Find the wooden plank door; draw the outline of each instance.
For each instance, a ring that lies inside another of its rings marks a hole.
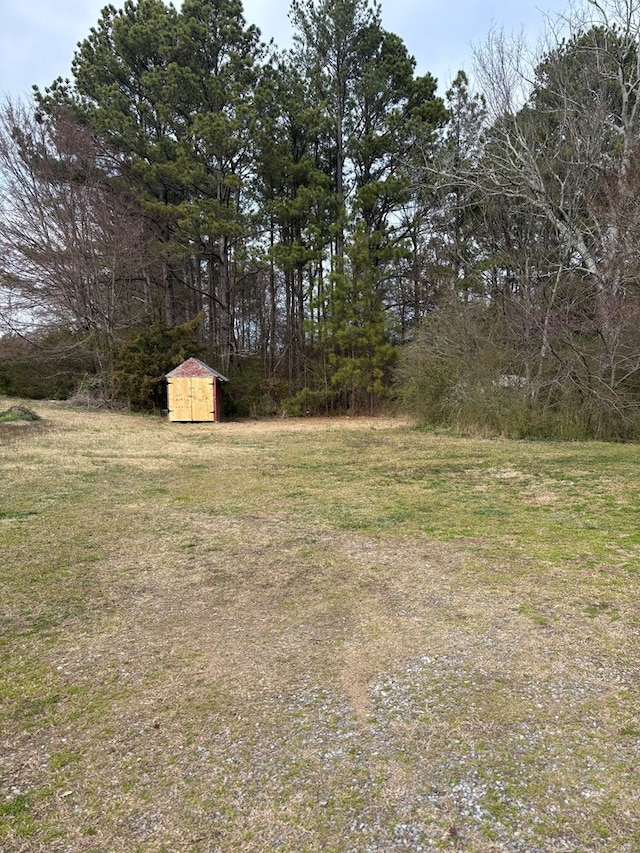
[[[207,422],[214,421],[215,417],[213,378],[201,377],[182,377],[168,380],[169,421],[187,422],[198,421]]]
[[[168,380],[168,395],[169,417],[169,421],[192,421],[191,413],[192,409],[191,403],[190,382],[189,378],[175,378]]]
[[[193,421],[214,421],[214,400],[213,377],[209,378],[191,378],[191,409]]]

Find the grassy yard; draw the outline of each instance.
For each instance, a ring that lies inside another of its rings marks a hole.
[[[435,436],[395,420],[314,420],[182,425],[150,418],[29,403],[43,421],[0,424],[0,852],[95,853],[229,853],[360,853],[439,850],[532,852],[640,851],[640,608],[640,448],[632,445],[521,443]]]

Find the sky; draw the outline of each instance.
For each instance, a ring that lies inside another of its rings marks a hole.
[[[438,91],[442,95],[460,68],[472,72],[472,45],[481,45],[492,26],[501,27],[508,33],[524,32],[534,40],[543,27],[546,13],[554,16],[566,8],[568,0],[433,0],[382,0],[382,21],[385,28],[401,37],[416,60],[418,73],[431,72],[439,81]],[[16,98],[28,96],[34,83],[43,88],[59,76],[68,77],[76,45],[85,38],[96,23],[107,0],[0,0],[0,95]],[[265,41],[273,38],[279,47],[288,47],[292,31],[288,19],[289,0],[244,0],[246,22],[258,25]],[[119,9],[123,0],[110,0]]]

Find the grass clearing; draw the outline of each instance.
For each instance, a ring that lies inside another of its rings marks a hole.
[[[358,419],[179,425],[129,414],[79,411],[52,404],[37,404],[42,420],[15,431],[0,430],[0,668],[0,851],[159,851],[386,851],[401,850],[528,851],[633,851],[640,849],[639,786],[640,729],[638,584],[640,565],[640,459],[633,445],[537,443],[459,439],[420,432],[399,421]]]

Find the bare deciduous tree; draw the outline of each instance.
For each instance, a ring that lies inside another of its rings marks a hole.
[[[640,114],[640,3],[636,0],[604,0],[575,7],[563,36],[532,55],[523,40],[494,31],[476,54],[477,74],[489,112],[483,135],[483,153],[475,162],[443,160],[430,174],[443,189],[456,187],[459,205],[481,204],[485,209],[484,226],[478,234],[479,261],[486,271],[488,305],[503,312],[510,335],[505,343],[520,359],[518,368],[538,406],[563,397],[606,419],[628,421],[635,411],[640,363],[640,340],[636,322],[640,308],[637,282],[640,277],[640,200],[638,177]]]
[[[104,155],[88,127],[80,125],[71,114],[60,112],[51,120],[30,107],[6,103],[0,111],[0,274],[4,287],[4,314],[32,326],[60,324],[90,337],[101,336],[101,345],[94,350],[106,355],[117,345],[123,330],[136,322],[147,309],[145,221],[138,206],[119,182],[117,164]]]

